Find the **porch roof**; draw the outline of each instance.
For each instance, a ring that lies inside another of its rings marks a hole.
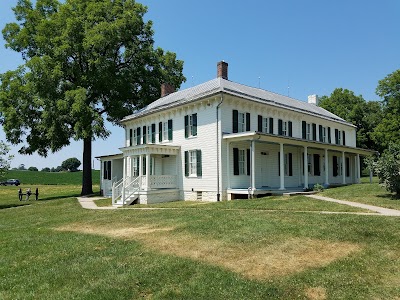
[[[238,133],[227,133],[223,134],[223,139],[231,142],[238,141],[251,141],[253,140],[263,142],[279,144],[282,143],[287,145],[302,146],[302,147],[306,146],[310,148],[321,149],[327,149],[331,151],[345,152],[349,153],[358,154],[366,156],[372,155],[376,153],[376,151],[354,147],[333,144],[329,144],[317,141],[310,140],[306,140],[294,137],[282,136],[272,134],[257,132],[242,132]]]
[[[142,155],[149,154],[172,155],[178,155],[180,150],[180,146],[163,145],[155,144],[146,144],[142,145],[138,145],[126,147],[119,148],[123,153],[124,156]]]

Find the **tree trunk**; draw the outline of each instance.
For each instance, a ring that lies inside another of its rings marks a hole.
[[[93,194],[92,185],[92,172],[91,168],[92,152],[92,142],[91,137],[84,139],[83,156],[83,170],[82,183],[82,187],[81,196]]]

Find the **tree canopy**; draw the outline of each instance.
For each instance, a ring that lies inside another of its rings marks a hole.
[[[49,151],[55,152],[70,144],[70,140],[84,140],[83,159],[83,174],[82,195],[92,193],[91,169],[91,142],[97,138],[106,138],[110,133],[105,126],[105,120],[115,124],[123,117],[159,98],[161,83],[167,82],[178,88],[185,79],[182,73],[183,62],[176,59],[176,54],[154,47],[152,22],[142,20],[148,8],[132,0],[66,0],[62,2],[55,0],[37,0],[34,6],[30,0],[19,0],[14,10],[16,22],[7,24],[3,30],[3,36],[6,41],[6,46],[20,53],[25,63],[16,69],[0,75],[0,121],[5,131],[7,139],[13,144],[24,143],[19,152],[26,155],[36,152],[45,157]]]
[[[380,145],[376,144],[372,136],[373,129],[380,123],[382,116],[381,104],[376,101],[366,101],[361,95],[356,96],[353,91],[341,88],[336,88],[331,94],[330,96],[322,96],[319,106],[333,113],[356,126],[357,128],[357,146],[370,149],[381,150]]]
[[[74,158],[69,158],[62,162],[61,166],[62,168],[71,172],[76,172],[81,164],[81,163],[77,158],[73,157]]]
[[[383,79],[379,81],[376,91],[377,95],[383,99],[382,103],[384,116],[374,130],[373,136],[377,143],[381,144],[384,148],[388,147],[390,143],[400,144],[400,70],[397,70],[388,75]]]

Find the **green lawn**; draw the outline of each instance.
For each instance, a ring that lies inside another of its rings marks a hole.
[[[396,299],[400,293],[400,218],[391,217],[354,215],[330,215],[311,212],[298,213],[296,205],[312,210],[320,210],[320,204],[331,210],[347,209],[341,206],[300,197],[245,200],[206,204],[181,202],[169,204],[172,209],[163,210],[122,209],[107,211],[83,210],[74,197],[80,191],[78,186],[41,186],[46,197],[38,201],[30,201],[28,206],[12,207],[17,202],[14,187],[0,187],[0,243],[2,251],[0,258],[0,299],[264,299]]]
[[[12,170],[8,171],[5,179],[14,178],[19,179],[22,184],[35,185],[43,185],[41,184],[50,185],[78,185],[82,184],[82,172],[45,172],[37,171],[39,172],[29,171]],[[100,175],[99,170],[92,170],[92,180],[94,185],[99,185],[100,181]]]
[[[379,185],[376,177],[375,177],[372,184],[369,183],[369,178],[362,178],[362,182],[361,184],[346,186],[335,188],[325,190],[322,194],[324,196],[330,197],[342,200],[345,200],[374,205],[400,210],[400,199],[396,199],[391,193],[387,192],[384,188]]]

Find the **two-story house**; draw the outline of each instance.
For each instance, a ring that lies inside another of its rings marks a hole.
[[[196,86],[176,92],[170,85],[163,84],[161,98],[121,120],[125,130],[125,141],[120,154],[99,157],[102,163],[101,186],[103,194],[113,196],[113,205],[120,205],[132,202],[147,203],[181,200],[196,200],[215,201],[245,197],[254,197],[278,192],[302,190],[317,183],[327,186],[332,185],[358,183],[360,179],[360,155],[371,155],[372,151],[356,148],[356,127],[337,116],[316,105],[319,98],[315,95],[309,96],[308,103],[264,90],[247,86],[228,80],[228,64],[222,61],[217,64],[217,78]]]

